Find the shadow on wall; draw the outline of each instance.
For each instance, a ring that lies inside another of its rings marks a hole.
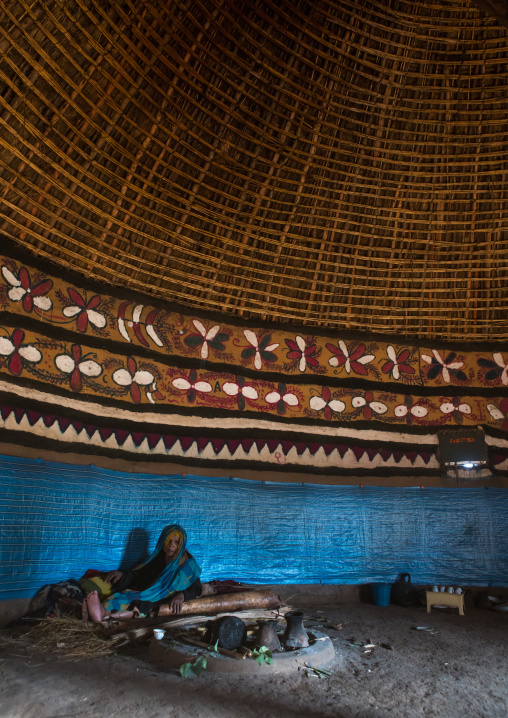
[[[149,555],[148,546],[149,548],[149,536],[146,530],[139,528],[135,528],[130,531],[124,551],[122,559],[119,566],[119,570],[125,571],[138,565],[147,559]]]
[[[149,555],[149,535],[146,530],[138,527],[131,530],[127,539],[122,559],[119,566],[119,570],[125,571],[134,567],[145,561]],[[0,601],[0,627],[7,625],[11,620],[16,619],[32,610],[32,606],[33,596],[26,598]],[[79,578],[79,576],[73,576],[73,578]]]

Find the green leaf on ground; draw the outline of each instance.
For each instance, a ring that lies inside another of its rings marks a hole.
[[[205,656],[198,656],[193,663],[185,663],[180,666],[180,673],[183,678],[187,678],[193,676],[200,676],[202,672],[206,669],[207,664],[207,660]]]
[[[271,651],[265,646],[262,646],[258,649],[253,649],[253,656],[257,663],[261,665],[265,663],[271,666],[274,662]]]

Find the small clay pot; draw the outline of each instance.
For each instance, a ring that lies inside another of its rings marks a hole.
[[[303,624],[304,613],[301,611],[293,611],[285,614],[285,618],[287,625],[285,632],[282,639],[282,642],[286,649],[292,649],[305,648],[309,646],[309,640],[307,632]]]
[[[265,646],[272,652],[281,650],[281,645],[278,637],[276,631],[278,623],[276,619],[261,619],[257,621],[258,626],[258,630],[255,641],[257,647]]]

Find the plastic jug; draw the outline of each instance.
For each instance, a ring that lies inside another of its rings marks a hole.
[[[406,573],[400,575],[400,579],[393,584],[391,594],[391,600],[392,602],[401,606],[410,606],[415,604],[417,593],[411,582],[410,574]]]

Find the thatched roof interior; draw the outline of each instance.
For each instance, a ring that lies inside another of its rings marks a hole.
[[[0,230],[20,244],[89,276],[199,309],[218,310],[256,319],[432,338],[502,341],[508,337],[507,285],[508,215],[508,28],[467,0],[121,0],[5,0],[0,11],[0,191],[3,203]]]

